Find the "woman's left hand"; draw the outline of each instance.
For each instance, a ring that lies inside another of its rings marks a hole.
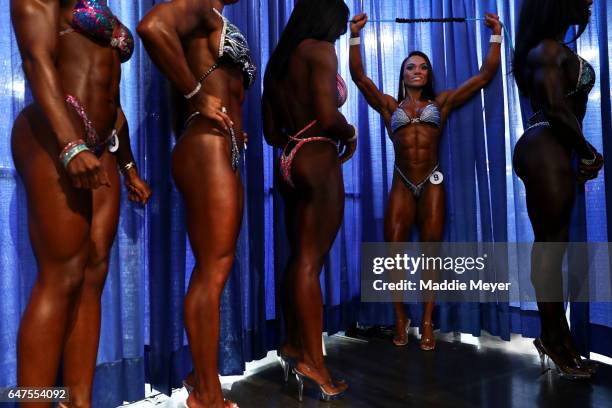
[[[502,25],[501,23],[498,15],[491,13],[485,13],[485,20],[484,25],[492,29],[494,34],[499,36],[502,32]]]
[[[357,147],[357,127],[353,126],[354,131],[354,135],[351,139],[347,140],[340,140],[340,151],[342,152],[339,158],[342,164],[349,160],[355,152]]]
[[[125,185],[127,189],[128,193],[128,200],[142,204],[146,204],[152,195],[152,191],[149,185],[145,181],[141,179],[136,169],[132,167],[125,175]]]
[[[357,140],[356,140],[352,142],[342,141],[341,144],[342,153],[340,156],[340,160],[341,164],[343,164],[349,160],[351,159],[355,152],[357,147]]]
[[[594,150],[595,157],[595,161],[592,165],[587,165],[579,161],[577,179],[579,183],[585,183],[590,180],[597,178],[599,172],[603,166],[604,162],[603,156],[598,152]]]

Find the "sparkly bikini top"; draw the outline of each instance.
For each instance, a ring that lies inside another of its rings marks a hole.
[[[577,84],[574,90],[568,93],[567,96],[568,97],[578,94],[588,95],[594,86],[596,81],[596,76],[595,71],[591,64],[584,59],[578,55],[574,53],[577,57],[580,63],[579,75],[578,76]]]
[[[213,8],[214,12],[223,20],[223,26],[220,40],[218,57],[220,59],[224,57],[234,63],[240,66],[244,75],[244,87],[248,88],[255,82],[256,74],[256,67],[252,60],[247,40],[240,30],[226,18],[217,10]],[[204,79],[218,67],[220,63],[216,63],[211,67],[200,81]]]
[[[87,36],[96,41],[106,44],[118,50],[120,54],[121,62],[125,62],[130,59],[134,48],[134,42],[133,37],[129,29],[122,24],[112,12],[108,6],[106,0],[78,0],[73,7],[73,13],[72,20],[70,24],[71,28],[61,31],[60,36],[73,32],[77,32]]]
[[[345,82],[342,77],[338,74],[336,75],[337,97],[338,103],[338,107],[342,107],[345,103],[348,95],[347,86]]]
[[[430,103],[421,110],[419,116],[414,118],[409,115],[400,105],[392,115],[390,124],[392,133],[394,133],[401,128],[414,123],[424,123],[432,125],[439,128],[441,124],[440,111],[435,103]]]

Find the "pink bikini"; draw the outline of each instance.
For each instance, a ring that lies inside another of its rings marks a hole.
[[[295,188],[295,186],[291,176],[292,163],[295,156],[302,146],[307,143],[319,141],[329,143],[338,148],[338,143],[336,140],[326,137],[319,136],[315,137],[302,138],[301,136],[305,133],[317,123],[317,120],[314,120],[293,136],[289,136],[289,140],[282,153],[280,159],[280,168],[281,174],[286,183],[293,188]],[[345,82],[341,76],[337,73],[336,81],[337,87],[338,107],[341,107],[347,101],[347,87]]]

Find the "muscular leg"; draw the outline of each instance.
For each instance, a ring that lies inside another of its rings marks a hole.
[[[394,173],[392,187],[389,195],[389,199],[384,219],[384,237],[386,242],[405,242],[408,238],[412,227],[415,221],[417,205],[415,197],[412,193],[401,180],[395,171]],[[397,345],[403,345],[407,344],[408,339],[406,331],[407,318],[405,314],[404,307],[402,302],[394,302],[394,306],[396,325],[396,334],[393,341]]]
[[[428,183],[425,187],[423,192],[418,202],[417,221],[419,228],[421,242],[440,242],[443,236],[445,217],[445,193],[443,185],[435,185]],[[435,339],[433,331],[432,316],[434,305],[433,294],[426,294],[422,318],[422,325],[421,348],[425,350],[432,350],[435,346]],[[435,275],[430,271],[424,271],[424,275],[431,275],[431,279],[435,279]]]
[[[301,340],[300,325],[294,305],[291,289],[293,285],[290,279],[290,267],[294,264],[293,259],[294,254],[292,250],[283,276],[280,296],[281,298],[281,305],[285,319],[286,329],[286,340],[280,350],[282,355],[288,356],[294,359],[302,359],[302,347]],[[294,247],[294,239],[299,235],[298,201],[298,193],[292,188],[283,184],[281,190],[285,206],[285,222],[290,248]]]
[[[325,257],[328,253],[335,239],[342,220],[344,208],[344,188],[342,175],[336,149],[328,143],[313,142],[304,145],[294,159],[292,173],[296,185],[295,200],[292,213],[295,218],[289,225],[291,255],[287,271],[290,289],[289,291],[300,327],[303,360],[299,362],[297,367],[301,372],[310,376],[321,384],[331,384],[331,378],[324,363],[321,340],[322,326],[322,296],[319,278]],[[328,392],[333,393],[340,392],[346,385],[339,387],[327,387]]]
[[[180,140],[173,154],[173,175],[179,189],[183,195],[186,203],[188,232],[196,263],[185,300],[185,321],[194,367],[195,388],[189,398],[189,407],[224,407],[224,402],[218,372],[217,362],[220,318],[220,296],[234,261],[236,243],[242,219],[242,185],[239,175],[232,172],[229,147],[226,139],[217,135],[204,133],[206,129],[195,122]]]
[[[569,152],[556,141],[549,129],[539,133],[533,132],[523,137],[522,143],[516,147],[514,161],[515,169],[525,183],[528,213],[533,227],[536,242],[553,242],[562,243],[568,241],[570,217],[575,198],[575,177],[570,160]],[[535,245],[532,252],[532,266],[531,277],[536,293],[541,323],[541,338],[548,344],[561,344],[552,340],[563,334],[566,325],[562,301],[549,301],[563,298],[562,261],[564,254],[564,247],[545,247]]]
[[[20,387],[49,387],[55,384],[64,343],[70,319],[73,314],[82,284],[90,245],[89,234],[89,223],[91,208],[91,192],[84,190],[74,190],[56,158],[59,153],[52,135],[44,125],[45,121],[33,108],[28,108],[16,121],[13,131],[12,145],[15,164],[25,186],[28,200],[28,222],[31,242],[38,266],[38,276],[20,324],[17,349],[18,383]],[[21,407],[50,407],[52,404],[40,404],[24,403]]]
[[[92,246],[85,271],[84,283],[80,295],[75,320],[67,338],[64,351],[64,385],[70,388],[70,394],[71,398],[70,407],[91,407],[91,395],[100,335],[101,303],[101,297],[107,274],[110,251],[115,237],[119,218],[120,191],[121,181],[117,171],[116,158],[106,151],[101,159],[109,177],[111,187],[101,187],[93,192],[93,213],[90,234]]]

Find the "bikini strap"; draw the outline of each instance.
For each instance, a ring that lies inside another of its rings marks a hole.
[[[317,120],[314,120],[307,125],[295,135],[294,136],[290,136],[289,134],[289,139],[294,141],[298,141],[301,140],[299,136],[301,135],[314,126],[317,122]]]
[[[200,84],[215,70],[220,66],[220,62],[216,62],[202,75],[198,81]]]

